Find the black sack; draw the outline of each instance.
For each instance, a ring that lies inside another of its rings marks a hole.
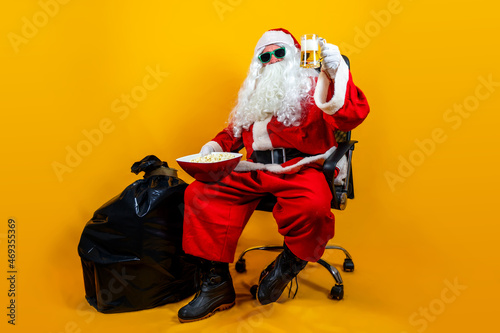
[[[181,300],[195,293],[195,268],[182,250],[183,197],[187,184],[176,176],[176,170],[168,168],[167,162],[162,162],[155,156],[148,156],[141,161],[133,164],[132,169],[133,173],[145,172],[144,178],[136,181],[130,185],[119,195],[109,201],[96,211],[83,230],[78,248],[83,270],[86,298],[89,303],[99,311],[105,313],[115,313],[146,309]]]

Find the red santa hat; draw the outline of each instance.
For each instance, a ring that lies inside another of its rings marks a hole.
[[[285,29],[279,28],[277,29],[271,29],[264,33],[257,43],[254,53],[258,53],[261,48],[263,48],[268,45],[275,44],[283,44],[287,45],[291,47],[295,47],[300,50],[300,44],[290,32]]]

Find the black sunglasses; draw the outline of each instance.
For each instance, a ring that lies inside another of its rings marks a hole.
[[[268,63],[271,59],[272,55],[274,54],[276,58],[280,59],[284,57],[286,53],[286,50],[284,46],[273,51],[263,53],[258,56],[259,60],[263,63]]]

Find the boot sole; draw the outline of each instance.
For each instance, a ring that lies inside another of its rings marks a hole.
[[[214,315],[216,312],[221,311],[227,310],[231,308],[235,305],[235,302],[233,302],[229,304],[225,304],[221,305],[206,315],[202,317],[198,318],[190,319],[186,319],[178,318],[181,323],[185,323],[197,321],[205,319],[210,317]]]

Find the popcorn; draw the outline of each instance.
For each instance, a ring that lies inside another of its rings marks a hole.
[[[235,157],[235,155],[230,153],[212,153],[210,154],[202,157],[198,157],[191,160],[190,161],[190,162],[201,163],[213,163],[231,159]]]

